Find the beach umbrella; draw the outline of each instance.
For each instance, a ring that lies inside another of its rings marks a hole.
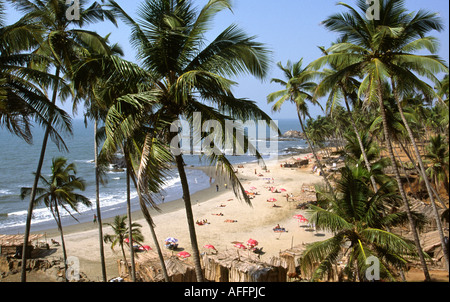
[[[212,245],[208,244],[204,246],[204,248],[209,249],[217,250],[216,249],[213,245]]]
[[[191,256],[188,252],[184,251],[182,251],[178,253],[177,256],[183,258],[187,258]]]
[[[283,188],[280,189],[281,192],[285,192],[287,190]]]
[[[169,237],[164,240],[167,242],[177,243],[179,241],[175,238],[173,237]]]
[[[143,250],[147,251],[151,250],[151,247],[147,245],[142,245],[144,246],[140,246],[139,249],[139,250]]]
[[[270,198],[266,201],[272,202],[276,202],[278,200],[274,198]]]
[[[299,214],[295,215],[294,214],[293,218],[298,219],[304,219],[305,217],[303,215]]]
[[[239,249],[247,249],[246,246],[241,243],[238,243],[234,244],[234,248],[235,247]]]
[[[254,240],[256,239],[251,239],[251,238],[247,241],[247,245],[251,247],[254,247],[258,245],[258,241]]]

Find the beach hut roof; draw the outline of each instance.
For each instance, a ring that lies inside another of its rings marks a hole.
[[[0,234],[0,246],[18,246],[23,245],[24,235],[16,234],[18,235],[6,235]],[[40,239],[40,238],[44,237],[44,234],[32,234],[30,235],[29,236],[29,242]]]

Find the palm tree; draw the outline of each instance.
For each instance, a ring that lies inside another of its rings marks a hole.
[[[328,176],[323,169],[321,162],[318,157],[311,141],[305,130],[304,121],[305,117],[309,115],[307,101],[320,106],[316,99],[313,98],[312,94],[317,85],[311,81],[316,75],[315,72],[302,67],[303,59],[299,59],[301,60],[292,64],[289,60],[286,66],[283,66],[280,61],[277,65],[284,73],[285,80],[275,78],[270,81],[282,85],[285,89],[269,94],[267,97],[268,104],[276,101],[272,108],[273,111],[279,111],[284,103],[287,100],[295,104],[301,128],[310,147],[326,184],[331,193],[334,190],[328,180]]]
[[[365,272],[368,267],[367,259],[372,256],[376,256],[380,264],[379,269],[382,280],[395,280],[396,270],[405,268],[409,258],[415,255],[414,243],[386,230],[387,227],[396,227],[406,223],[408,219],[406,213],[398,211],[385,215],[383,214],[388,211],[387,203],[397,209],[399,198],[398,193],[387,190],[387,184],[383,186],[375,193],[369,184],[369,175],[366,169],[360,165],[356,167],[347,165],[340,170],[342,178],[337,181],[336,197],[332,197],[327,194],[319,193],[318,199],[324,200],[328,207],[324,208],[311,205],[308,211],[309,222],[314,224],[318,230],[324,230],[332,232],[334,236],[326,240],[309,244],[306,249],[301,260],[301,267],[305,274],[312,273],[312,280],[323,279],[326,275],[330,278],[337,273],[337,262],[344,260],[347,264],[343,271],[347,276],[349,280],[354,280],[364,281]],[[423,215],[414,214],[416,219],[423,222]]]
[[[32,143],[31,123],[33,120],[39,124],[50,128],[50,133],[56,144],[64,147],[64,142],[53,126],[58,124],[67,130],[71,127],[68,115],[62,110],[51,104],[46,95],[40,86],[40,82],[47,82],[51,80],[51,75],[27,66],[31,61],[41,59],[40,57],[29,52],[36,48],[39,44],[41,40],[42,27],[34,21],[23,18],[11,25],[5,25],[2,14],[0,17],[0,125],[16,135],[23,139],[28,143]],[[51,112],[55,113],[54,114],[56,122],[51,125],[49,117]],[[3,1],[0,1],[0,10],[3,14]]]
[[[342,71],[351,74],[357,75],[362,73],[364,77],[359,88],[359,95],[364,95],[366,99],[378,102],[383,123],[383,129],[387,148],[401,196],[408,214],[410,210],[410,206],[401,183],[400,174],[396,163],[391,141],[391,133],[389,132],[384,101],[384,87],[389,80],[398,105],[400,93],[409,92],[416,88],[426,91],[430,87],[416,77],[413,72],[432,78],[434,73],[447,69],[441,60],[435,56],[422,56],[411,53],[420,49],[427,49],[433,52],[436,48],[435,38],[424,36],[431,29],[441,30],[442,24],[434,15],[421,10],[415,14],[408,14],[404,8],[404,1],[385,0],[380,2],[380,20],[367,20],[364,16],[368,6],[364,0],[358,0],[357,5],[361,13],[356,9],[344,3],[339,3],[347,8],[350,12],[332,16],[323,22],[327,29],[340,33],[348,42],[335,44],[326,52],[331,53],[314,62],[314,68],[320,67],[329,62],[343,66]],[[430,280],[425,261],[420,252],[420,242],[412,215],[409,215],[411,227],[424,271],[426,281]],[[427,186],[435,212],[437,211],[431,192],[428,185]],[[439,230],[444,252],[443,233]],[[411,132],[408,130],[413,145],[415,145]],[[402,116],[403,121],[407,129],[409,127]],[[399,106],[399,112],[403,110]]]
[[[159,258],[165,280],[169,280],[164,260],[154,228],[155,226],[147,207],[148,205],[159,211],[151,193],[156,193],[160,191],[163,184],[165,166],[158,162],[155,169],[149,169],[144,173],[146,178],[146,187],[152,189],[141,191],[138,186],[136,179],[136,163],[140,163],[142,156],[143,135],[150,131],[147,125],[151,120],[149,116],[141,117],[131,114],[126,110],[136,106],[142,112],[146,111],[140,106],[146,103],[137,102],[130,104],[126,102],[128,94],[135,94],[151,87],[147,79],[149,74],[134,64],[116,56],[112,56],[103,62],[108,66],[96,75],[104,73],[102,83],[96,89],[97,105],[103,103],[108,109],[105,115],[105,130],[106,138],[100,154],[101,161],[107,161],[119,150],[123,151],[127,168],[127,211],[129,212],[130,206],[129,192],[130,188],[130,180],[132,180],[137,190],[141,210],[149,226]],[[134,132],[129,130],[130,123],[135,126],[140,125]],[[84,77],[84,72],[80,69],[80,77]],[[132,261],[132,272],[134,272],[134,265]],[[127,213],[130,220],[131,213]],[[143,120],[143,124],[138,123]]]
[[[315,95],[320,96],[329,92],[329,95],[326,107],[331,116],[339,103],[340,98],[342,97],[344,101],[351,125],[358,141],[362,156],[365,164],[369,172],[371,172],[371,164],[365,151],[363,143],[355,121],[354,115],[350,108],[350,100],[353,104],[353,106],[360,106],[361,104],[356,92],[360,84],[352,75],[341,72],[339,65],[331,64],[331,69],[322,71],[322,77],[321,81],[317,86],[315,93]],[[378,189],[374,178],[372,175],[371,180],[374,191],[377,192]],[[319,47],[324,55],[328,54],[326,50],[322,47]]]
[[[225,77],[245,73],[249,73],[263,79],[268,69],[267,51],[261,44],[254,41],[255,37],[249,37],[235,25],[229,27],[207,46],[203,35],[208,31],[213,17],[219,12],[225,9],[231,9],[230,0],[211,0],[198,12],[193,6],[192,1],[186,0],[175,1],[169,0],[145,0],[139,9],[138,13],[140,20],[136,22],[123,11],[115,1],[110,1],[110,5],[132,29],[132,42],[138,50],[138,57],[147,71],[154,76],[150,78],[154,83],[154,88],[141,94],[128,96],[128,100],[132,102],[142,101],[152,105],[146,107],[154,116],[164,117],[165,128],[156,136],[147,135],[145,142],[151,142],[155,139],[162,141],[168,146],[178,133],[170,132],[170,125],[182,116],[192,123],[194,119],[194,113],[200,112],[202,120],[216,120],[224,127],[226,119],[246,121],[253,118],[270,122],[270,118],[258,108],[254,102],[235,98],[231,92],[231,88],[235,83]],[[203,281],[203,274],[201,268],[188,182],[185,171],[182,154],[177,153],[172,157],[176,165],[181,181],[196,273],[197,281]],[[250,202],[231,165],[223,154],[209,154],[210,163],[215,163],[217,168],[227,174],[236,193],[248,203]],[[142,172],[147,170],[148,157],[144,156],[140,162],[137,183],[143,192]],[[145,145],[142,154],[150,154],[148,145]],[[154,125],[158,129],[161,125],[156,118]],[[206,136],[199,133],[201,139]]]
[[[105,243],[111,243],[111,249],[114,250],[114,247],[118,244],[121,249],[122,255],[127,267],[128,267],[128,264],[124,247],[124,244],[128,238],[128,244],[132,250],[133,246],[133,242],[137,243],[142,242],[144,238],[140,230],[142,226],[137,223],[132,223],[131,228],[126,224],[127,219],[127,215],[122,216],[118,215],[114,217],[113,223],[104,223],[113,229],[114,234],[106,234],[103,239]],[[132,239],[130,241],[130,233]]]
[[[65,0],[40,1],[36,0],[24,0],[20,1],[10,0],[14,6],[20,11],[25,14],[23,18],[27,20],[34,20],[43,28],[42,39],[39,48],[34,53],[46,58],[46,62],[38,61],[33,64],[37,69],[44,70],[49,70],[52,65],[55,69],[53,81],[50,83],[53,89],[52,94],[51,104],[55,105],[58,94],[62,97],[67,93],[67,87],[61,79],[62,74],[71,75],[71,65],[81,47],[79,41],[93,45],[99,50],[103,48],[106,53],[107,49],[103,40],[98,34],[93,32],[79,29],[86,25],[107,19],[115,23],[113,16],[107,11],[103,10],[100,4],[94,2],[90,7],[86,7],[87,0],[79,0],[80,16],[79,20],[68,20],[66,16],[67,5]],[[26,252],[36,191],[46,150],[48,138],[50,134],[50,127],[47,127],[44,136],[41,150],[30,198],[24,235],[24,251],[22,259],[22,282],[26,282]],[[50,112],[49,122],[54,123],[53,112]]]
[[[445,138],[439,134],[437,136],[431,137],[430,142],[427,148],[428,153],[424,157],[429,160],[430,165],[427,171],[430,176],[430,178],[434,180],[436,187],[437,191],[439,192],[441,186],[440,183],[443,183],[448,196],[449,192],[449,182],[447,174],[448,174],[449,160],[449,151],[448,146],[445,142]]]
[[[91,206],[90,200],[86,197],[74,191],[79,190],[84,191],[85,187],[84,179],[76,176],[76,167],[74,163],[68,164],[67,159],[62,157],[58,157],[52,159],[51,173],[50,177],[47,178],[41,175],[40,178],[43,187],[35,189],[39,195],[35,200],[35,205],[44,204],[50,211],[57,224],[60,234],[65,266],[67,271],[67,257],[60,212],[60,208],[64,209],[67,212],[73,217],[71,210],[78,212],[77,208],[81,204],[85,206]],[[21,197],[22,199],[31,194],[32,188],[21,188]]]
[[[102,223],[99,192],[100,182],[103,182],[102,173],[102,168],[98,158],[99,150],[98,146],[102,138],[99,131],[99,124],[105,119],[108,106],[100,96],[100,90],[104,85],[107,80],[115,70],[112,60],[114,55],[123,55],[121,48],[116,44],[110,47],[112,56],[101,54],[87,45],[84,54],[75,66],[72,78],[72,84],[77,92],[77,96],[74,102],[74,112],[77,108],[78,102],[84,100],[84,107],[86,108],[85,119],[85,124],[87,118],[94,120],[94,155],[95,171],[96,193],[96,207],[99,232],[100,257],[101,263],[103,282],[107,282],[105,259],[104,255]]]

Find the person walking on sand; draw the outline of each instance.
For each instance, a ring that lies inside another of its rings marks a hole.
[[[216,192],[220,191],[219,190],[219,187],[217,183],[216,185]]]
[[[94,224],[97,223],[97,216],[94,214],[93,222]]]

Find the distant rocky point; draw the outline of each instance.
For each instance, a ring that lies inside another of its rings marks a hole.
[[[294,130],[290,130],[286,132],[282,135],[282,137],[289,138],[297,138],[304,139],[304,136],[302,132]]]

